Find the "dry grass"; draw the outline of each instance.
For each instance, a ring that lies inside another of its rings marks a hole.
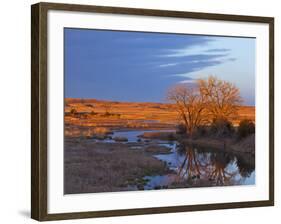
[[[112,132],[107,128],[103,127],[95,127],[97,128],[93,128],[93,130],[92,130],[94,134],[108,134]]]
[[[106,144],[108,143],[96,143],[86,139],[70,138],[66,138],[65,142],[64,181],[64,190],[66,194],[97,192],[107,192],[131,190],[136,188],[141,190],[144,186],[143,177],[147,175],[162,175],[170,172],[164,163],[151,156],[152,151],[146,152],[143,150],[131,150],[128,145],[120,143]]]
[[[156,139],[161,140],[172,141],[177,139],[176,133],[174,132],[170,132],[166,131],[168,132],[145,132],[139,137],[146,139]]]
[[[110,111],[106,114],[105,105],[109,103],[108,101],[103,101],[92,99],[83,100],[79,99],[66,99],[65,113],[66,111],[65,122],[66,126],[71,125],[82,127],[104,127],[112,129],[116,128],[141,129],[170,129],[176,127],[174,126],[180,122],[175,105],[171,104],[158,103],[120,102],[109,102],[111,103]],[[243,119],[255,120],[255,107],[245,106],[239,107],[238,115],[231,121],[236,125]],[[70,114],[71,109],[75,109],[78,113],[75,115]]]
[[[112,133],[110,129],[109,128],[101,127],[94,127],[76,126],[70,125],[72,126],[66,126],[65,129],[65,136],[68,137],[90,137],[101,136],[105,136]]]
[[[253,134],[241,140],[237,140],[236,138],[213,138],[203,137],[196,139],[190,139],[186,138],[182,140],[184,144],[189,144],[197,146],[204,148],[210,148],[222,150],[228,150],[234,152],[255,154],[255,134]]]
[[[254,154],[255,152],[255,134],[253,134],[243,139],[232,146],[232,149],[237,152],[243,152],[241,153],[247,152],[245,153],[250,153]]]

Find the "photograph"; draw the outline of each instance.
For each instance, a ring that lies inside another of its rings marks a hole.
[[[224,187],[236,185],[255,185],[255,38],[223,36],[106,30],[70,28],[64,28],[64,194],[109,192],[206,187]]]

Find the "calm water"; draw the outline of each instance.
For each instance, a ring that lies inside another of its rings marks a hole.
[[[171,187],[171,186],[178,187],[193,187],[216,186],[247,185],[255,184],[255,157],[247,154],[237,154],[221,151],[216,149],[195,147],[182,145],[175,141],[170,142],[168,141],[151,140],[145,143],[141,138],[142,143],[138,143],[141,145],[131,146],[134,149],[139,149],[148,144],[157,144],[170,148],[170,154],[163,154],[155,155],[155,158],[165,162],[172,172],[168,175],[158,176],[147,176],[143,178],[147,180],[147,183],[144,188],[147,189],[157,189]],[[113,133],[112,137],[121,136],[128,138],[128,142],[123,144],[137,142],[140,140],[139,136],[145,132],[159,132],[159,130],[136,130],[134,131],[118,131]],[[102,141],[110,142],[114,142],[114,140],[108,139]]]
[[[171,154],[157,155],[155,157],[167,163],[170,169],[174,170],[176,174],[174,175],[167,175],[166,177],[160,176],[155,177],[156,181],[152,176],[147,179],[151,180],[148,183],[147,189],[163,186],[169,185],[176,181],[183,182],[191,187],[216,186],[246,185],[255,184],[255,158],[251,155],[240,155],[232,153],[220,151],[216,149],[206,148],[203,149],[196,147],[175,144],[177,145],[171,147]]]
[[[133,130],[131,131],[114,131],[114,135],[113,133],[112,138],[119,136],[123,136],[127,138],[128,140],[128,142],[136,142],[140,139],[142,138],[138,137],[143,134],[145,132],[171,132],[175,130]]]

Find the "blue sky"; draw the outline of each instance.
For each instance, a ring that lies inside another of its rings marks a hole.
[[[65,28],[64,32],[65,46],[65,97],[80,98],[92,98],[119,101],[160,102],[165,102],[167,89],[172,86],[179,83],[193,83],[199,78],[206,78],[211,75],[232,82],[239,88],[245,105],[255,105],[255,38],[224,37],[214,36],[170,34],[135,32],[111,31]]]

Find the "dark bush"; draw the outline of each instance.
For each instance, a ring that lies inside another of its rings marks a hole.
[[[177,125],[176,129],[176,133],[179,134],[186,134],[187,132],[186,126],[184,124],[180,124],[178,125]]]
[[[213,119],[213,121],[210,127],[210,133],[211,135],[215,135],[217,137],[230,137],[234,132],[235,131],[232,123],[228,120],[224,118],[215,118],[217,119]]]
[[[109,112],[105,112],[105,113],[101,115],[104,117],[109,117],[115,115]]]
[[[238,127],[238,137],[240,138],[244,138],[254,133],[255,133],[255,126],[254,122],[250,121],[252,120],[245,119],[243,120],[241,120]]]
[[[77,112],[77,110],[73,108],[70,110],[71,115],[72,113],[74,116]]]
[[[208,130],[207,126],[203,125],[199,125],[201,126],[197,127],[195,134],[196,132],[196,136],[201,137],[206,136],[208,134]]]
[[[97,112],[91,111],[90,114],[93,115],[93,116],[99,114]]]
[[[93,108],[95,106],[92,104],[86,104],[87,107],[89,107]]]

